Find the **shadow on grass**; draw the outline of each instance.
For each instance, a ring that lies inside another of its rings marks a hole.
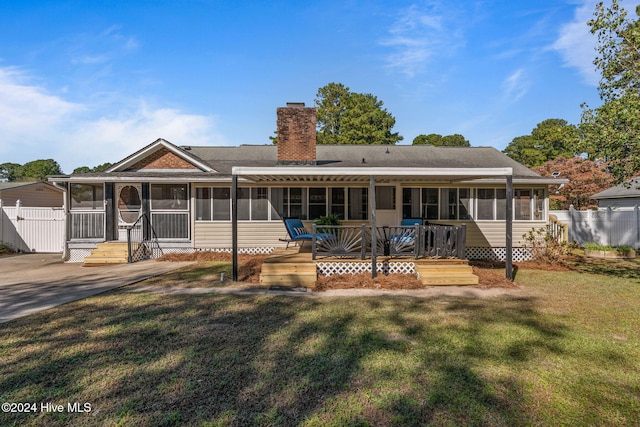
[[[0,395],[2,401],[71,402],[91,402],[92,414],[5,414],[2,424],[59,425],[300,425],[422,425],[426,424],[517,425],[537,424],[535,412],[525,398],[527,391],[518,374],[518,368],[562,353],[567,327],[538,312],[535,300],[527,298],[485,300],[451,299],[418,300],[413,298],[313,299],[308,298],[124,294],[115,292],[0,325]],[[486,366],[496,366],[496,370],[483,371]]]
[[[576,256],[569,259],[566,263],[573,270],[584,273],[604,275],[624,279],[630,279],[640,281],[640,261],[637,259],[603,259],[580,256]]]

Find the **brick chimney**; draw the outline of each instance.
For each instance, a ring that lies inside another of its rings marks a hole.
[[[316,164],[316,108],[306,107],[304,103],[287,103],[287,107],[283,107],[277,108],[277,156],[278,164],[284,165],[289,164],[297,165]]]

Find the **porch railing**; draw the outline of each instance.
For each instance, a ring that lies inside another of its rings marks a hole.
[[[162,255],[162,250],[159,244],[157,235],[147,215],[143,213],[133,225],[127,228],[128,256],[128,262],[131,263],[139,261],[158,257]]]
[[[466,250],[466,226],[435,225],[426,225],[379,227],[375,227],[376,239],[376,256],[409,257],[424,257],[455,258],[464,259]],[[372,228],[364,225],[360,226],[318,226],[314,224],[312,230],[312,256],[314,260],[318,257],[355,258],[364,259],[372,254]]]
[[[105,235],[105,211],[71,211],[69,215],[69,237],[71,240],[78,239],[104,239]]]

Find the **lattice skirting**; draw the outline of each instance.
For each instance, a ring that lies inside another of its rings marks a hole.
[[[186,254],[196,252],[232,253],[232,248],[200,248],[178,247],[162,247],[162,254]],[[244,254],[271,254],[275,249],[275,247],[255,247],[253,248],[239,248],[237,253]],[[154,249],[154,258],[159,257],[161,252],[158,249]]]
[[[319,275],[330,276],[334,274],[346,274],[371,273],[371,262],[351,262],[329,261],[320,261],[316,263],[317,272]],[[415,273],[415,262],[405,262],[401,261],[397,262],[385,262],[377,262],[376,265],[377,272],[383,274],[396,273],[411,274]]]
[[[239,248],[237,253],[244,254],[271,254],[275,249],[275,247],[253,247],[251,248]],[[223,252],[232,253],[232,248],[197,248],[192,251],[200,251]]]
[[[466,247],[466,258],[470,260],[491,260],[506,261],[506,248],[501,248],[493,247],[495,248],[483,247]],[[525,248],[513,248],[512,252],[513,262],[527,261],[532,259],[530,251]]]
[[[90,256],[92,250],[83,248],[70,248],[68,252],[67,259],[66,257],[65,262],[74,263],[79,262],[83,262],[86,257]]]

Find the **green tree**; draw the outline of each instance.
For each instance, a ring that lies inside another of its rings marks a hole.
[[[416,136],[413,140],[412,145],[433,145],[435,146],[442,145],[442,135],[433,133],[428,135],[422,134]]]
[[[87,173],[102,172],[106,170],[112,166],[113,164],[108,162],[97,166],[90,168],[86,166],[82,166],[75,169],[72,173],[73,174],[82,174]]]
[[[317,136],[317,142],[320,144],[338,144],[341,134],[341,126],[343,114],[347,108],[348,100],[351,94],[350,89],[341,83],[330,83],[325,86],[318,89],[314,103],[316,108]]]
[[[592,109],[584,103],[580,126],[581,138],[577,148],[595,158],[599,158],[607,162],[610,171],[619,183],[637,174],[640,169],[640,20],[627,18],[627,12],[619,4],[618,0],[613,0],[608,8],[601,2],[596,7],[593,19],[588,22],[591,33],[596,34],[598,38],[597,53],[594,64],[601,74],[599,93],[603,103],[600,107]],[[640,6],[636,6],[636,15],[640,17]]]
[[[16,180],[21,181],[44,181],[50,175],[59,175],[63,173],[58,163],[52,159],[48,159],[37,160],[26,163],[16,170]]]
[[[7,162],[7,163],[0,164],[0,180],[15,181],[16,179],[16,172],[21,166],[20,164]]]
[[[330,83],[318,90],[315,101],[317,122],[317,144],[394,144],[404,138],[398,134],[391,131],[395,123],[395,119],[383,106],[383,102],[373,95],[351,92],[349,88],[340,83]]]
[[[469,141],[465,139],[463,135],[459,134],[455,134],[451,135],[443,136],[442,141],[442,145],[445,146],[453,146],[466,147],[470,147],[470,145]]]
[[[530,134],[514,138],[510,144],[502,151],[513,159],[528,167],[539,166],[546,162],[560,157],[567,158],[573,157],[575,148],[578,142],[579,135],[577,127],[561,119],[548,119],[537,124]]]
[[[456,146],[469,147],[470,145],[469,141],[465,139],[465,137],[459,134],[443,136],[439,134],[432,134],[426,135],[422,134],[415,137],[412,143],[414,145],[422,145],[445,146]]]

